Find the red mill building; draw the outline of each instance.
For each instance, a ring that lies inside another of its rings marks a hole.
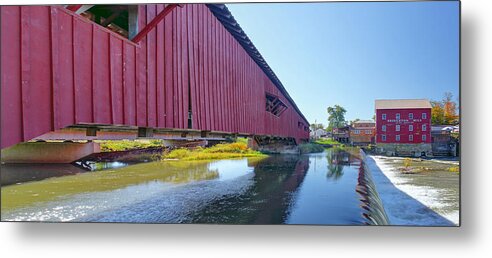
[[[375,100],[376,118],[376,142],[378,151],[390,155],[415,156],[428,155],[432,155],[431,136],[431,105],[429,101],[424,99],[404,99],[400,100]]]

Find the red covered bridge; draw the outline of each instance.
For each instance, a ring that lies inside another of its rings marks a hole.
[[[33,139],[89,139],[142,137],[152,137],[165,139],[188,138],[204,139],[225,137],[226,135],[280,137],[294,140],[298,143],[309,138],[308,123],[279,80],[224,5],[218,4],[191,4],[179,5],[152,4],[131,6],[117,5],[37,6],[1,6],[1,149]]]

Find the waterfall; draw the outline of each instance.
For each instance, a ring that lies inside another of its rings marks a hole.
[[[372,178],[371,172],[368,167],[366,161],[366,155],[363,150],[360,150],[361,165],[359,170],[358,183],[356,188],[356,192],[361,196],[361,206],[364,210],[363,215],[369,225],[389,225],[390,222],[387,216],[382,202],[380,198],[375,185]]]

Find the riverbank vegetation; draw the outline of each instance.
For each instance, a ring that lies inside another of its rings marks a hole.
[[[316,144],[329,145],[344,145],[339,142],[335,140],[328,138],[322,138],[324,139],[319,139],[315,141]]]
[[[148,148],[162,147],[163,145],[161,140],[107,140],[105,141],[95,141],[100,144],[101,150],[101,152],[128,151],[127,150],[143,149]]]
[[[300,144],[299,146],[300,152],[301,154],[314,153],[319,153],[324,151],[324,147],[316,143],[307,143],[303,144]]]
[[[403,173],[411,174],[429,172],[444,172],[459,173],[460,171],[459,166],[459,162],[455,161],[448,161],[432,159],[408,158],[385,158],[393,160],[393,163],[398,170]]]
[[[261,152],[250,149],[245,142],[241,141],[237,141],[239,142],[217,144],[211,147],[207,148],[198,147],[193,149],[181,148],[177,149],[167,152],[162,155],[162,160],[176,159],[181,160],[203,160],[226,159],[231,158],[254,157],[266,157],[267,155],[261,153]]]

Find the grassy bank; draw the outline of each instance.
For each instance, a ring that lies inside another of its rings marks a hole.
[[[332,139],[319,139],[315,141],[315,143],[320,144],[325,144],[336,145],[340,144],[339,142]]]
[[[107,141],[98,141],[96,142],[100,143],[101,149],[102,152],[125,151],[129,150],[149,148],[156,147],[162,147],[162,141],[160,140],[109,140]]]
[[[245,142],[235,142],[233,143],[228,143],[218,144],[211,147],[207,148],[198,147],[194,149],[188,149],[184,148],[176,149],[166,153],[162,155],[163,160],[169,159],[190,160],[203,160],[226,159],[231,158],[254,157],[266,157],[267,155],[261,153],[253,150],[249,148]]]
[[[319,153],[324,151],[324,147],[316,143],[306,143],[304,144],[300,144],[299,146],[301,154],[314,153]]]
[[[459,167],[459,163],[455,162],[445,162],[434,160],[427,160],[416,158],[393,158],[394,165],[403,173],[411,173],[411,174],[415,173],[434,172],[442,172],[459,173],[460,171]]]

